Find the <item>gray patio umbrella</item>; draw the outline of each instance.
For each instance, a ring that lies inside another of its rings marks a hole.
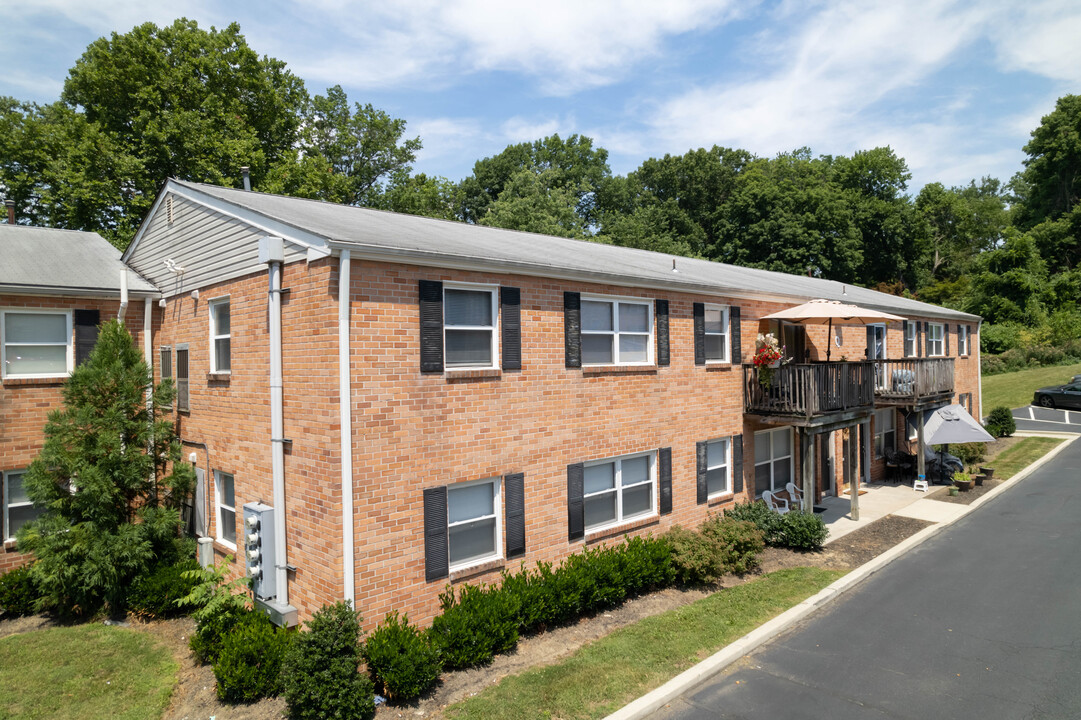
[[[954,404],[937,409],[925,424],[924,431],[925,443],[928,445],[994,441],[994,438],[960,405]]]
[[[804,324],[828,324],[827,338],[832,338],[832,327],[835,319],[840,324],[868,324],[889,321],[903,321],[903,317],[875,310],[827,299],[815,299],[800,305],[788,308],[765,316],[761,319],[770,320],[775,319]],[[829,339],[826,346],[826,358],[829,363],[832,343]]]

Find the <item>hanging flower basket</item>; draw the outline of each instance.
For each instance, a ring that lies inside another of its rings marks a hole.
[[[756,340],[756,349],[753,359],[753,363],[758,372],[758,382],[763,388],[768,389],[772,387],[774,371],[779,366],[784,354],[773,334],[769,333],[764,335],[759,334]]]

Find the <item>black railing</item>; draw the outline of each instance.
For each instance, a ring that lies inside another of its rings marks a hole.
[[[743,365],[743,376],[745,411],[754,414],[771,414],[810,417],[873,406],[875,367],[873,362],[835,362],[829,363],[792,364],[764,371],[752,365]]]
[[[911,358],[898,360],[874,360],[875,369],[874,392],[876,399],[913,402],[926,398],[953,393],[954,387],[954,360],[950,358]]]

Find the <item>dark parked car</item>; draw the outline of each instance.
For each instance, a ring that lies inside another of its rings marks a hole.
[[[1036,391],[1034,395],[1033,404],[1050,408],[1081,408],[1081,382],[1077,382],[1075,377],[1075,381],[1065,385],[1044,387]]]

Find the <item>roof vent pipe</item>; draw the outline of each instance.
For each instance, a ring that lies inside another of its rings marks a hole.
[[[10,199],[5,200],[5,204],[7,208],[7,221],[9,225],[15,225],[15,201]]]
[[[246,191],[251,191],[250,174],[250,168],[247,166],[243,166],[239,169],[241,169],[243,185],[243,189]]]

